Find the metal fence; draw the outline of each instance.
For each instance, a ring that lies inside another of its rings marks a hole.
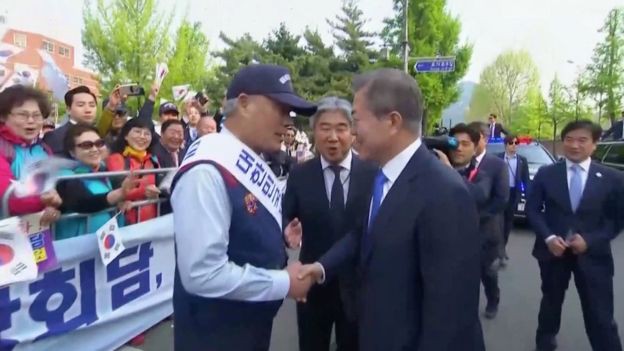
[[[160,168],[158,169],[151,169],[131,171],[123,171],[105,172],[82,174],[67,175],[58,177],[58,181],[78,179],[83,179],[116,178],[125,177],[131,174],[135,175],[160,174],[168,174],[177,170],[177,168]],[[141,221],[140,207],[157,204],[157,216],[161,216],[161,205],[169,200],[168,197],[162,198],[152,199],[131,202],[130,208],[137,208],[137,222]],[[85,218],[85,228],[89,228],[89,217],[93,215],[117,211],[117,207],[113,207],[94,213],[71,213],[63,214],[58,220],[68,219]],[[2,219],[10,217],[9,201],[17,186],[17,183],[12,183],[2,197],[1,211]],[[54,224],[51,224],[51,231],[54,236]]]

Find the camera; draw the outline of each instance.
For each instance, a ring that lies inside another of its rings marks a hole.
[[[458,148],[458,143],[456,138],[447,136],[434,136],[430,137],[423,137],[423,143],[427,148],[433,152],[433,149],[436,149],[444,153],[450,160],[450,152]]]

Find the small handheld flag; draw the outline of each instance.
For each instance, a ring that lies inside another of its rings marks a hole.
[[[102,226],[96,232],[101,259],[105,266],[106,266],[125,250],[117,221],[117,216],[122,212],[119,212]]]

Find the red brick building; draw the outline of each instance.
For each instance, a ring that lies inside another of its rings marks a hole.
[[[48,52],[58,67],[65,75],[69,83],[69,89],[79,85],[87,85],[95,94],[99,96],[98,82],[95,74],[91,72],[75,68],[75,51],[74,47],[68,44],[39,34],[12,29],[8,29],[1,41],[1,42],[16,46],[23,50],[19,53],[9,57],[5,65],[8,69],[13,70],[16,63],[26,65],[40,72],[36,86],[44,90],[48,90],[45,80],[40,73],[44,63],[37,50],[44,50]]]

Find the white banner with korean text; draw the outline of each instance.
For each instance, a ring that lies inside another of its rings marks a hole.
[[[39,275],[36,280],[14,284],[0,288],[0,350],[28,351],[33,350],[113,350],[123,345],[135,336],[173,314],[172,299],[175,261],[172,214],[120,229],[127,249],[107,266],[102,265],[95,235],[91,234],[54,242],[54,246],[59,266]]]

